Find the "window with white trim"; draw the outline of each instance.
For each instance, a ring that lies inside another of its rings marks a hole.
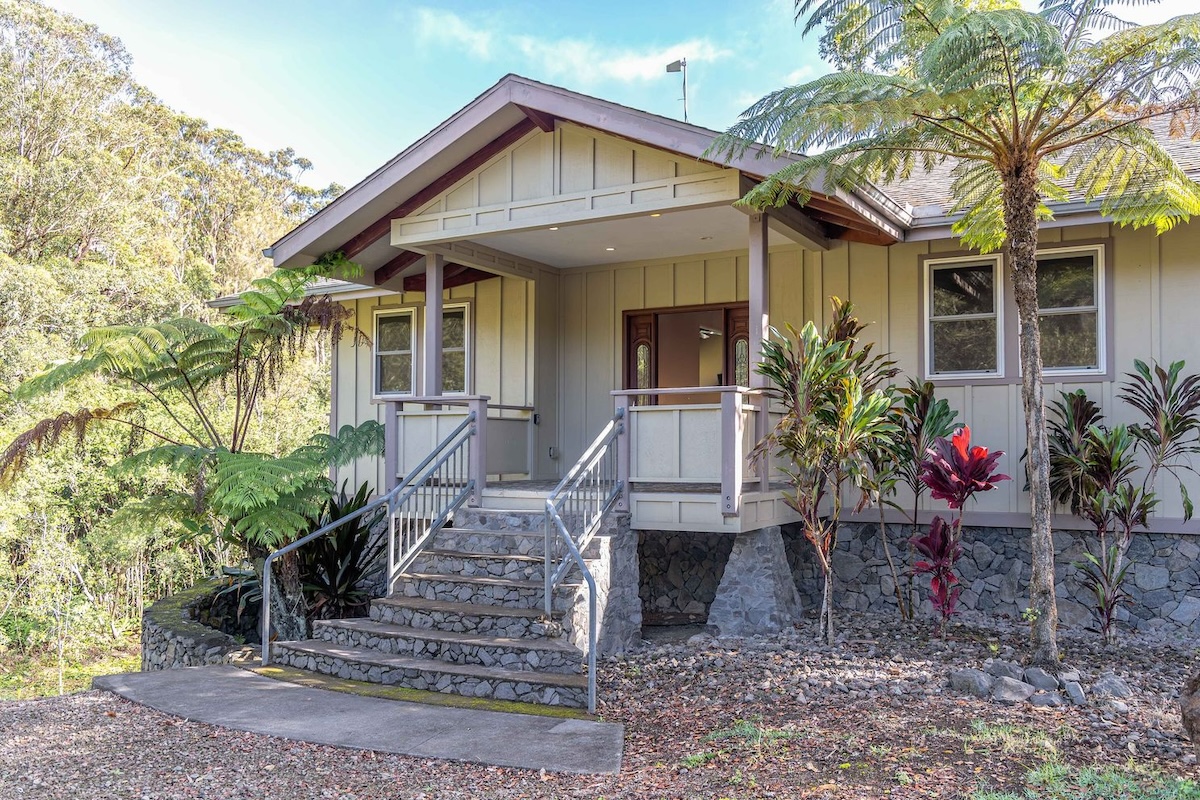
[[[1103,279],[1102,250],[1096,246],[1086,248],[1049,250],[1038,254],[1038,300],[1042,363],[1047,372],[1101,371],[1104,363],[1103,318]]]
[[[934,376],[963,375],[1001,375],[1003,360],[1001,342],[1003,304],[998,259],[990,258],[981,260],[927,261],[927,374]]]
[[[469,387],[470,361],[470,319],[468,305],[457,305],[443,307],[442,346],[442,394],[467,394]]]
[[[414,343],[415,331],[415,312],[411,309],[397,311],[377,312],[375,318],[374,355],[374,394],[379,395],[410,395],[414,393],[415,375]]]

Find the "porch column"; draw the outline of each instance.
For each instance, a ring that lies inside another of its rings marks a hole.
[[[424,336],[423,393],[427,396],[442,396],[443,294],[444,258],[438,254],[426,254],[425,325]]]
[[[766,213],[760,212],[749,215],[749,329],[748,333],[749,373],[750,388],[765,388],[768,384],[767,379],[756,371],[756,365],[761,361],[763,344],[769,337],[770,326],[769,305],[768,217]],[[769,404],[766,396],[760,395],[756,398],[758,409],[756,420],[755,440],[759,441],[767,434],[769,427],[768,410]],[[770,457],[760,459],[757,467],[760,491],[769,490]]]

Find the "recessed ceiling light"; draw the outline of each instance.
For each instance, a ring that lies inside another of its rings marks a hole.
[[[605,247],[606,251],[615,251],[615,248],[613,247]]]
[[[559,230],[559,227],[558,226],[552,226],[547,229],[551,231],[555,231]]]
[[[661,217],[661,213],[651,213],[649,216],[654,218]]]
[[[714,237],[711,236],[704,236],[700,237],[700,241],[705,241],[710,240]]]

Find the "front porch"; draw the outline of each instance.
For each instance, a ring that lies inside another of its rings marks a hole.
[[[780,497],[782,473],[774,459],[754,460],[750,456],[756,442],[781,413],[768,407],[762,393],[738,385],[613,391],[615,431],[614,477],[621,487],[616,509],[630,513],[632,529],[647,530],[739,533],[794,522],[798,518]],[[560,481],[536,476],[532,455],[540,416],[535,407],[492,404],[487,396],[440,396],[388,401],[385,413],[386,438],[385,469],[389,488],[417,469],[432,450],[471,415],[474,434],[464,472],[475,485],[467,504],[472,507],[539,513]],[[673,396],[719,395],[718,403],[671,404]]]

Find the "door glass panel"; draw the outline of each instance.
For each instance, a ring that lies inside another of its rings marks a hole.
[[[739,386],[749,386],[749,360],[748,339],[737,339],[734,344],[734,366],[735,378],[734,383]]]

